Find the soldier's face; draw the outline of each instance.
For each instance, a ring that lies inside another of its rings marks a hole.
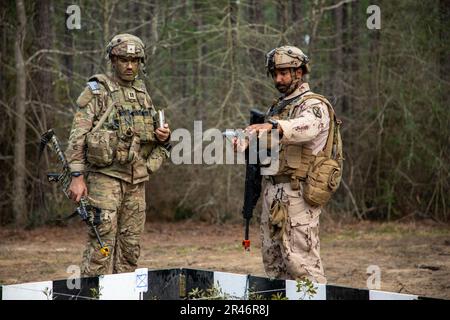
[[[291,74],[290,70],[289,68],[285,68],[283,69],[275,69],[274,73],[273,74],[273,79],[276,87],[280,93],[286,93],[290,86],[293,80]],[[302,72],[300,68],[295,70],[296,74],[296,76],[301,78],[301,74]]]
[[[134,80],[138,73],[139,69],[139,63],[140,59],[138,58],[126,57],[116,57],[114,61],[113,62],[114,69],[116,73],[116,74],[121,80],[129,82]]]

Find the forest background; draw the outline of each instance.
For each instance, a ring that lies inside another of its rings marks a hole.
[[[57,164],[55,157],[48,152],[39,162],[38,153],[40,134],[53,127],[65,149],[76,106],[75,102],[90,75],[106,72],[105,46],[116,33],[132,33],[142,38],[147,47],[146,76],[144,80],[157,108],[164,108],[171,128],[185,128],[192,132],[196,121],[202,121],[203,128],[242,128],[246,126],[251,108],[266,109],[277,95],[271,79],[265,75],[264,54],[275,47],[288,44],[298,46],[310,57],[312,70],[308,80],[313,90],[330,98],[341,121],[344,146],[344,177],[340,188],[327,208],[327,213],[347,217],[393,221],[406,218],[429,218],[439,221],[448,221],[450,216],[449,202],[450,118],[446,107],[449,101],[450,41],[449,36],[450,0],[345,1],[315,0],[307,1],[257,0],[87,1],[2,1],[0,12],[0,163],[0,224],[27,227],[47,224],[71,212],[73,206],[57,187],[45,182],[44,173]],[[198,219],[215,223],[240,219],[245,171],[244,165],[174,165],[169,160],[147,185],[147,213],[154,220]],[[79,28],[73,26],[74,4],[79,8]],[[379,28],[372,28],[377,17],[378,8]],[[41,190],[44,194],[46,209],[41,199]]]

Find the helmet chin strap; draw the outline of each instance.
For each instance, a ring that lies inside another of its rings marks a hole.
[[[142,58],[139,65],[139,67],[140,65],[139,70],[142,74],[144,78],[147,78],[147,74],[145,68],[145,63],[143,59]]]
[[[284,95],[284,96],[288,96],[297,89],[301,82],[301,78],[298,78],[294,68],[290,68],[291,79],[292,79],[288,89]]]

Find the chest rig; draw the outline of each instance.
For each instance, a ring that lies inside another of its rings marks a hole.
[[[87,161],[98,168],[109,166],[113,163],[115,158],[120,165],[132,164],[142,158],[145,158],[154,144],[155,139],[154,128],[154,116],[156,113],[146,93],[144,84],[140,81],[135,81],[132,87],[122,87],[114,83],[105,75],[100,74],[94,76],[89,79],[88,85],[96,99],[94,106],[94,112],[98,120],[94,120],[94,127],[86,136],[87,151],[86,154]],[[101,90],[99,83],[100,82],[107,90]]]
[[[333,145],[337,143],[338,137],[337,138],[339,122],[336,119],[332,106],[326,98],[321,95],[311,93],[307,95],[301,95],[288,101],[284,100],[276,102],[269,110],[265,117],[280,120],[290,120],[297,108],[302,108],[307,100],[312,99],[316,99],[322,101],[327,105],[330,118],[330,127],[326,145],[324,149],[316,156],[312,154],[312,150],[304,145],[288,145],[282,144],[280,147],[279,161],[280,165],[277,175],[285,175],[290,176],[293,190],[298,190],[300,186],[300,182],[305,181],[311,168],[315,161],[317,156],[321,156],[326,153],[331,155]],[[304,94],[308,92],[307,90]]]
[[[98,97],[97,104],[100,110],[94,111],[98,115],[102,115],[96,124],[96,127],[102,127],[109,130],[113,130],[117,132],[117,137],[124,141],[132,140],[134,136],[139,137],[140,143],[149,143],[155,141],[154,128],[154,118],[156,113],[150,101],[148,101],[144,85],[141,81],[136,80],[132,87],[121,87],[114,83],[106,75],[95,75],[89,79],[88,85],[92,88],[97,81],[103,84],[107,91],[106,95],[102,95],[98,88]],[[94,95],[96,90],[93,90]]]

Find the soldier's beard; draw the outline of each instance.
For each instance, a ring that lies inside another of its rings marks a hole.
[[[285,96],[287,96],[294,92],[300,84],[301,83],[300,79],[298,79],[291,81],[288,85],[284,85],[277,83],[276,86],[277,90],[282,94]]]
[[[276,87],[279,92],[283,94],[285,94],[289,88],[289,86],[288,85],[276,84]]]

